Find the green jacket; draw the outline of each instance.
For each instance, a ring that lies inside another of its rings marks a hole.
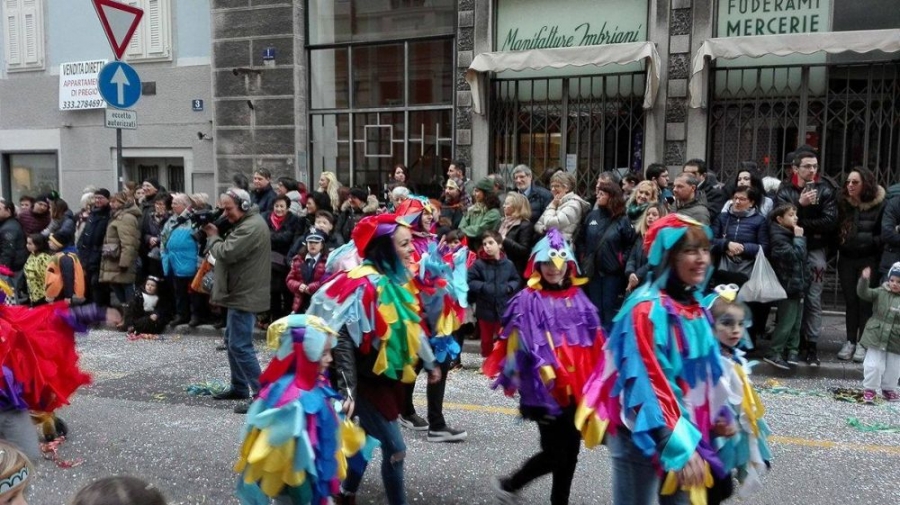
[[[485,205],[475,204],[467,212],[460,222],[459,229],[468,237],[476,239],[480,242],[480,238],[485,231],[491,230],[498,231],[502,218],[499,209],[487,209]]]
[[[860,298],[873,304],[873,312],[864,329],[860,343],[867,349],[871,348],[896,354],[900,354],[900,294],[893,294],[885,284],[875,288],[868,287],[868,280],[861,277],[858,282],[857,293]]]
[[[137,258],[140,245],[140,220],[142,216],[140,209],[135,204],[130,204],[111,213],[111,217],[107,226],[103,246],[109,248],[118,248],[118,256],[102,257],[101,261],[99,281],[103,283],[132,284],[136,279],[136,269],[135,262]]]
[[[228,308],[255,313],[267,311],[270,307],[271,250],[268,226],[260,215],[259,208],[255,205],[236,223],[224,239],[218,235],[209,238],[206,251],[215,259],[214,272],[214,283],[210,302]]]

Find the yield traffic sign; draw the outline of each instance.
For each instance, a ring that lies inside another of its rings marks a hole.
[[[120,60],[126,49],[143,16],[143,10],[114,0],[92,0],[95,9],[117,60]]]
[[[110,106],[121,109],[129,108],[137,102],[141,95],[141,81],[133,67],[123,62],[113,61],[105,65],[98,75],[98,89],[101,95]]]

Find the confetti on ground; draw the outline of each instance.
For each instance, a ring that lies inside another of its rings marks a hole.
[[[60,447],[66,440],[66,436],[61,436],[50,442],[40,444],[40,449],[45,459],[52,461],[60,468],[67,469],[77,467],[84,463],[84,458],[77,458],[73,460],[65,460],[61,458],[58,452]]]
[[[186,387],[187,393],[192,396],[212,396],[226,391],[229,387],[222,381],[217,379],[215,380],[209,380],[201,383],[191,384]]]

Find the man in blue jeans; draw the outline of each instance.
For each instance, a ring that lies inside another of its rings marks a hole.
[[[234,408],[236,413],[247,413],[250,397],[259,393],[260,366],[253,347],[252,336],[256,313],[263,312],[269,309],[270,265],[271,248],[268,226],[260,215],[259,208],[251,203],[250,196],[244,189],[232,188],[220,196],[219,205],[232,228],[225,237],[220,236],[216,224],[207,224],[203,229],[208,238],[207,251],[214,263],[214,283],[211,295],[211,302],[227,309],[225,336],[231,377],[231,388],[213,397],[219,400],[237,399],[246,401]]]

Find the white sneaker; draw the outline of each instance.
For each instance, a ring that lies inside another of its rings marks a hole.
[[[845,361],[850,360],[854,353],[856,347],[851,341],[846,341],[837,355],[837,359]]]
[[[861,345],[857,345],[852,357],[852,361],[856,363],[863,363],[866,353],[866,349]]]

